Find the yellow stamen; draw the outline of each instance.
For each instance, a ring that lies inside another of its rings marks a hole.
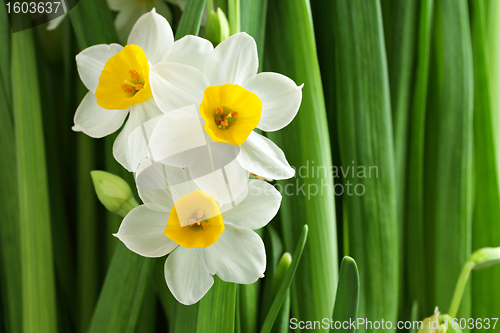
[[[142,103],[152,96],[151,89],[149,83],[149,66],[148,61],[144,52],[139,46],[131,44],[126,46],[117,54],[113,56],[107,61],[99,78],[99,83],[95,93],[97,100],[97,104],[103,108],[113,110],[122,110],[126,109],[135,103]]]
[[[178,244],[186,248],[205,248],[215,243],[224,230],[224,224],[220,212],[219,207],[213,197],[207,195],[198,189],[182,197],[176,202],[170,213],[165,231],[165,235]]]
[[[130,73],[131,78],[137,81],[141,81],[141,78],[137,71],[133,70],[129,70],[129,75]]]
[[[205,121],[205,130],[214,141],[234,145],[241,146],[246,139],[257,126],[260,121],[262,109],[262,103],[259,97],[252,92],[238,85],[232,84],[210,86],[204,90],[203,100],[200,106],[200,112]]]
[[[126,84],[123,84],[121,87],[123,91],[125,91],[127,93],[133,93],[135,92],[134,87],[131,86]]]

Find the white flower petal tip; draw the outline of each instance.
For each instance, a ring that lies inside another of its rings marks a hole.
[[[238,160],[242,167],[250,172],[263,177],[278,180],[291,178],[295,176],[295,171],[289,164],[283,152],[275,143],[261,135],[257,134],[256,132],[252,132],[250,136],[246,140],[241,147],[241,152],[238,158]]]
[[[255,93],[262,100],[262,114],[258,128],[268,132],[275,131],[283,128],[289,124],[295,117],[300,107],[302,99],[302,86],[297,86],[293,80],[281,74],[269,72],[263,72],[249,78],[243,82],[243,87]]]
[[[207,253],[214,265],[216,275],[220,277],[223,281],[244,284],[250,284],[256,282],[258,279],[263,277],[266,267],[266,256],[264,244],[261,238],[253,231],[245,227],[231,225],[227,224],[223,233],[214,245],[206,249]]]
[[[73,130],[83,132],[89,136],[95,138],[101,138],[114,132],[120,128],[124,121],[127,115],[129,110],[107,110],[102,108],[97,104],[96,99],[93,93],[89,91],[80,103],[74,116],[74,123]]]
[[[207,261],[206,250],[197,248],[189,249],[178,247],[175,251],[168,256],[164,267],[166,283],[175,298],[181,303],[185,305],[191,305],[196,303],[207,293],[214,283],[214,279],[207,267]]]
[[[231,83],[241,85],[244,81],[257,73],[258,69],[258,55],[256,42],[251,36],[243,32],[231,36],[218,45],[208,57],[205,68],[205,72],[209,80],[211,85],[218,85]]]
[[[162,257],[174,250],[178,245],[163,234],[166,227],[169,214],[154,211],[148,208],[144,204],[135,208],[125,216],[115,237],[119,238],[128,249],[144,257]]]
[[[137,21],[133,27],[126,44],[134,44],[140,46],[145,53],[150,63],[155,64],[161,61],[166,55],[174,41],[173,33],[170,25],[164,17],[156,13],[156,9],[152,9],[151,11],[142,15]]]

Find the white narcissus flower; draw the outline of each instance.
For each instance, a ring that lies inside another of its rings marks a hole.
[[[245,33],[239,33],[230,37],[217,46],[208,57],[203,71],[180,64],[162,63],[155,65],[150,77],[153,95],[158,105],[163,112],[171,111],[193,104],[199,107],[200,115],[203,119],[205,131],[213,141],[241,147],[238,160],[242,167],[251,172],[266,178],[283,179],[293,177],[294,171],[288,163],[281,149],[270,140],[252,130],[256,128],[266,131],[276,131],[288,125],[296,115],[302,99],[302,86],[298,86],[289,78],[281,74],[265,72],[257,74],[258,66],[257,48],[254,39]],[[168,145],[188,141],[190,133],[182,126],[171,126],[167,131],[155,131],[151,139]],[[157,151],[151,146],[153,157]],[[174,117],[181,114],[176,113],[168,116]]]
[[[81,79],[89,91],[77,109],[74,119],[73,131],[81,131],[94,138],[101,138],[114,132],[120,128],[130,111],[126,124],[114,143],[113,154],[117,161],[130,171],[135,171],[138,165],[147,155],[147,143],[141,131],[133,131],[148,121],[162,114],[152,95],[149,77],[152,66],[160,62],[179,63],[196,68],[203,68],[208,55],[214,48],[211,43],[199,37],[187,36],[175,42],[171,28],[167,21],[154,10],[140,17],[128,37],[128,44],[124,47],[118,44],[96,45],[85,49],[76,56],[78,71]]]
[[[186,305],[194,304],[206,294],[213,284],[213,274],[225,281],[243,284],[249,284],[264,276],[266,264],[265,248],[262,240],[253,230],[262,228],[275,216],[280,206],[281,196],[273,186],[261,180],[249,180],[250,191],[243,199],[237,200],[238,204],[220,206],[212,197],[197,189],[195,184],[189,181],[181,182],[174,186],[165,186],[166,182],[161,171],[144,176],[149,179],[145,181],[140,179],[149,170],[141,165],[137,175],[139,194],[144,204],[132,210],[124,219],[116,235],[131,251],[146,257],[161,257],[170,253],[165,264],[165,276],[168,287],[179,302]],[[167,178],[172,176],[180,180],[185,178],[184,169],[172,168],[167,173]],[[148,159],[145,164],[152,164]]]

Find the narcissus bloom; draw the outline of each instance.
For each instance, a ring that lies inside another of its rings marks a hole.
[[[212,197],[199,190],[192,181],[179,182],[176,186],[165,186],[166,182],[158,172],[145,176],[149,181],[139,179],[149,170],[140,166],[137,182],[140,196],[144,204],[132,210],[124,219],[116,236],[131,250],[140,255],[147,257],[160,257],[169,254],[165,264],[165,276],[168,287],[179,302],[188,305],[195,303],[201,299],[213,285],[213,274],[225,281],[243,284],[249,284],[264,276],[266,261],[265,249],[262,239],[252,230],[262,228],[274,217],[280,207],[281,195],[273,186],[261,180],[249,180],[249,186],[252,190],[244,197],[237,200],[237,205],[221,205]],[[166,172],[166,177],[185,178],[184,170],[176,168]]]
[[[255,127],[264,131],[276,131],[288,125],[294,118],[299,108],[302,96],[301,87],[296,85],[291,79],[281,74],[264,72],[257,74],[258,66],[258,58],[256,44],[253,38],[244,33],[238,33],[225,40],[212,51],[206,62],[204,71],[181,64],[162,63],[155,65],[150,78],[153,95],[158,105],[163,112],[171,111],[193,104],[199,107],[199,115],[203,118],[204,130],[212,141],[240,147],[241,151],[237,160],[246,170],[267,178],[278,179],[291,178],[295,172],[289,165],[282,151],[270,140],[254,132]],[[188,140],[191,134],[186,129],[190,124],[184,126],[172,127],[171,132],[157,133],[156,142],[164,141],[166,145]]]
[[[188,67],[203,68],[208,55],[213,49],[211,43],[199,37],[187,36],[175,42],[171,28],[167,21],[154,10],[140,17],[129,35],[128,44],[124,47],[117,44],[91,46],[79,53],[76,58],[80,78],[89,90],[76,111],[73,130],[81,131],[94,138],[99,138],[111,134],[121,127],[126,117],[130,113],[126,124],[114,143],[113,154],[117,161],[130,171],[135,171],[139,163],[147,156],[146,141],[141,131],[133,131],[147,121],[162,114],[153,97],[149,77],[152,66],[160,62],[181,63]],[[131,135],[132,131],[140,135]]]

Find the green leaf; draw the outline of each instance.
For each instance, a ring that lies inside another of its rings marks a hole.
[[[304,224],[302,232],[293,255],[293,260],[291,265],[287,271],[285,276],[277,292],[271,307],[264,322],[260,332],[265,333],[271,332],[271,330],[285,298],[288,292],[298,266],[307,240],[308,234],[308,226]]]
[[[90,46],[98,44],[103,44],[118,43],[118,37],[113,24],[113,18],[109,9],[106,1],[98,0],[86,0],[81,2],[76,6],[69,13],[76,36],[79,47],[82,50]]]
[[[263,238],[266,250],[266,269],[265,276],[262,282],[262,294],[259,315],[259,321],[263,323],[272,304],[274,297],[273,291],[274,285],[274,278],[280,258],[283,253],[283,245],[279,236],[272,224],[279,222],[279,215],[273,221],[264,228],[264,238]]]
[[[197,332],[198,323],[197,319],[199,315],[200,302],[189,306],[184,305],[180,303],[175,300],[173,314],[173,320],[169,323],[171,324],[170,328],[172,332],[177,333],[193,333]]]
[[[424,310],[420,316],[417,312],[417,319],[432,312],[433,304],[427,304],[428,289],[427,284],[429,278],[427,265],[425,259],[424,210],[424,150],[425,116],[427,101],[427,96],[429,69],[429,59],[431,40],[431,26],[433,14],[434,0],[424,0],[420,2],[418,36],[416,74],[409,130],[407,202],[406,203],[407,210],[405,228],[405,244],[407,255],[405,262],[407,279],[405,280],[410,302],[418,302],[420,310]]]
[[[335,0],[334,5],[334,30],[336,74],[336,94],[340,153],[344,170],[351,168],[344,176],[344,200],[349,236],[349,255],[356,259],[360,274],[361,291],[359,309],[359,318],[380,318],[395,322],[397,318],[399,295],[399,238],[396,205],[395,169],[388,75],[386,60],[380,1],[346,0]]]
[[[198,35],[205,6],[206,0],[188,0],[185,7],[178,26],[175,36],[176,40],[181,38],[187,35]],[[207,1],[213,1],[209,0]]]
[[[236,284],[222,281],[219,277],[214,276],[214,284],[207,294],[200,300],[199,307],[197,328],[196,332],[200,333],[209,332],[234,332],[235,328],[236,291]]]
[[[254,0],[250,1],[241,1],[241,30],[249,34],[255,39],[259,58],[259,71],[261,71],[263,64],[263,60],[265,41],[265,35],[267,11],[267,6],[268,0]]]
[[[290,309],[290,290],[288,289],[272,329],[271,333],[286,333],[289,331]],[[276,272],[274,276],[273,291],[272,296],[275,297],[278,292],[281,285],[292,262],[292,256],[286,251],[281,258],[277,267]]]
[[[302,226],[307,220],[310,230],[310,240],[305,249],[305,253],[292,288],[292,313],[294,317],[310,320],[320,320],[331,315],[333,307],[336,285],[331,281],[336,281],[338,272],[337,241],[333,186],[331,149],[320,73],[319,69],[309,1],[304,0],[294,1],[270,1],[268,7],[266,47],[264,70],[277,72],[288,76],[298,84],[304,84],[302,91],[303,95],[301,106],[295,119],[286,127],[280,131],[267,134],[284,152],[289,163],[299,171],[294,178],[276,183],[279,189],[286,189],[294,195],[284,195],[280,213],[285,250],[291,252],[297,241],[302,230]],[[307,170],[310,175],[301,176]]]
[[[474,152],[475,194],[474,213],[472,227],[472,247],[475,249],[490,246],[500,246],[500,232],[497,227],[500,213],[499,164],[497,150],[500,143],[495,124],[499,105],[493,105],[493,101],[498,102],[497,98],[491,96],[499,93],[495,89],[491,76],[496,74],[492,71],[493,61],[499,62],[494,53],[487,52],[498,41],[488,40],[485,2],[473,0],[471,4],[471,10],[474,80]],[[500,310],[497,300],[500,296],[500,288],[492,286],[492,281],[500,280],[500,267],[494,267],[480,272],[475,272],[472,278],[472,318],[493,318]],[[494,1],[489,5],[496,17],[500,17],[500,6]]]
[[[424,193],[426,252],[428,270],[427,292],[430,297],[429,306],[447,307],[454,292],[454,282],[459,275],[470,253],[471,242],[472,166],[472,138],[473,75],[471,43],[467,0],[442,0],[436,2],[436,9],[433,34],[434,46],[431,58],[429,96],[426,118]],[[464,295],[460,317],[470,318],[470,288]]]
[[[341,263],[339,274],[339,279],[332,320],[335,322],[357,322],[358,307],[359,303],[360,286],[358,270],[355,260],[349,257],[344,257]],[[355,332],[355,329],[343,329],[344,332]],[[330,331],[336,331],[333,327]]]
[[[128,249],[120,242],[116,249],[105,279],[93,317],[88,332],[91,333],[112,333],[135,332],[136,329],[145,292],[149,284],[153,266],[154,266],[154,260],[149,258],[144,258],[132,252]]]
[[[7,99],[5,95],[5,90],[0,89],[0,154],[2,157],[0,160],[0,188],[0,219],[1,223],[0,232],[0,242],[1,262],[0,266],[1,274],[1,290],[3,306],[3,319],[5,323],[5,328],[7,332],[18,333],[22,332],[22,294],[21,257],[19,219],[19,202],[17,176],[16,150],[14,127],[12,116],[12,109],[7,104]],[[10,52],[3,52],[3,57]]]
[[[22,277],[23,319],[23,332],[57,332],[54,269],[52,250],[52,242],[45,154],[36,60],[32,34],[32,30],[25,30],[12,35],[12,77],[13,109],[15,129],[19,194],[20,228]]]
[[[10,69],[10,52],[1,52],[0,57],[0,79],[2,82],[3,97],[9,107],[9,112],[11,112],[10,108],[11,104],[11,100]],[[5,50],[9,50],[11,46],[11,30],[5,7],[0,10],[0,43],[4,48]]]

